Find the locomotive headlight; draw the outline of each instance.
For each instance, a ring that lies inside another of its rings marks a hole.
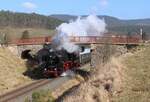
[[[55,71],[58,69],[54,68]]]

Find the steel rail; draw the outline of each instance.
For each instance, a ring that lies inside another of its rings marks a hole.
[[[54,80],[53,78],[50,82],[50,80],[43,79],[41,80],[36,81],[24,86],[20,87],[9,92],[2,95],[0,95],[0,102],[8,102],[8,101],[13,99],[24,94],[33,90],[39,87],[49,83],[53,80]]]

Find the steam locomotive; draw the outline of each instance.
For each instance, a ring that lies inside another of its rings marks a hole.
[[[34,55],[30,54],[31,50],[26,50],[22,52],[21,57],[23,59],[27,59],[29,61],[35,62],[35,63],[41,71],[40,75],[41,74],[45,77],[55,77],[63,75],[66,71],[71,70],[73,71],[80,67],[83,64],[90,62],[91,58],[91,53],[90,49],[84,49],[82,46],[82,51],[77,52],[69,53],[64,49],[58,50],[54,50],[50,47],[46,45],[46,47],[44,47],[41,49],[35,54]]]

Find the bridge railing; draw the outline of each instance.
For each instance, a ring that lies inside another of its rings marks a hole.
[[[141,39],[139,36],[133,36],[129,37],[125,36],[77,36],[73,37],[75,36],[70,36],[69,38],[71,42],[76,43],[103,43],[101,44],[105,43],[118,44],[124,44],[131,43],[133,44],[140,43]],[[38,44],[51,43],[52,39],[51,37],[35,37],[37,38],[22,39],[17,39],[10,42],[8,43],[12,44],[23,45]]]
[[[106,43],[119,44],[134,43],[140,43],[141,40],[140,37],[136,36],[129,37],[125,36],[79,36],[75,37],[71,37],[70,39],[72,42],[79,43]]]
[[[91,36],[78,36],[74,37],[70,37],[71,42],[80,43],[102,43],[109,42],[111,40],[110,37],[105,37]]]

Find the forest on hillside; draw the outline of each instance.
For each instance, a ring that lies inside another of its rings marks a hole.
[[[0,29],[2,30],[8,27],[12,29],[20,28],[24,29],[28,28],[39,29],[53,30],[62,23],[65,22],[70,22],[68,21],[77,19],[77,16],[69,15],[51,15],[47,16],[34,13],[22,13],[7,11],[2,11],[4,10],[0,11]],[[102,15],[98,15],[99,18],[104,19],[107,25],[107,28],[108,32],[112,33],[123,34],[127,34],[131,33],[132,34],[140,34],[140,29],[142,28],[144,32],[145,33],[149,35],[150,35],[150,19],[146,19],[128,20],[122,20],[115,17],[108,16]],[[81,17],[85,17],[88,15],[84,15]],[[44,31],[40,32],[38,33],[44,33],[42,32]],[[35,34],[30,34],[33,35]],[[16,31],[17,33],[17,30]]]
[[[25,13],[19,13],[7,11],[0,11],[0,25],[1,29],[3,27],[7,27],[22,28],[39,28],[50,29],[54,29],[59,25],[63,22],[62,21],[52,17],[42,15],[34,13],[29,14]]]
[[[142,28],[144,32],[148,34],[149,36],[150,34],[150,20],[149,18],[145,19],[137,19],[125,20],[110,16],[104,15],[97,15],[99,18],[104,19],[107,25],[107,30],[112,33],[125,34],[131,33],[134,34],[140,33],[140,29]],[[68,22],[71,20],[74,20],[78,18],[78,16],[74,15],[68,15],[60,14],[56,14],[54,15],[50,15],[50,17],[53,17],[63,21]],[[87,15],[83,15],[80,17],[87,17]]]

